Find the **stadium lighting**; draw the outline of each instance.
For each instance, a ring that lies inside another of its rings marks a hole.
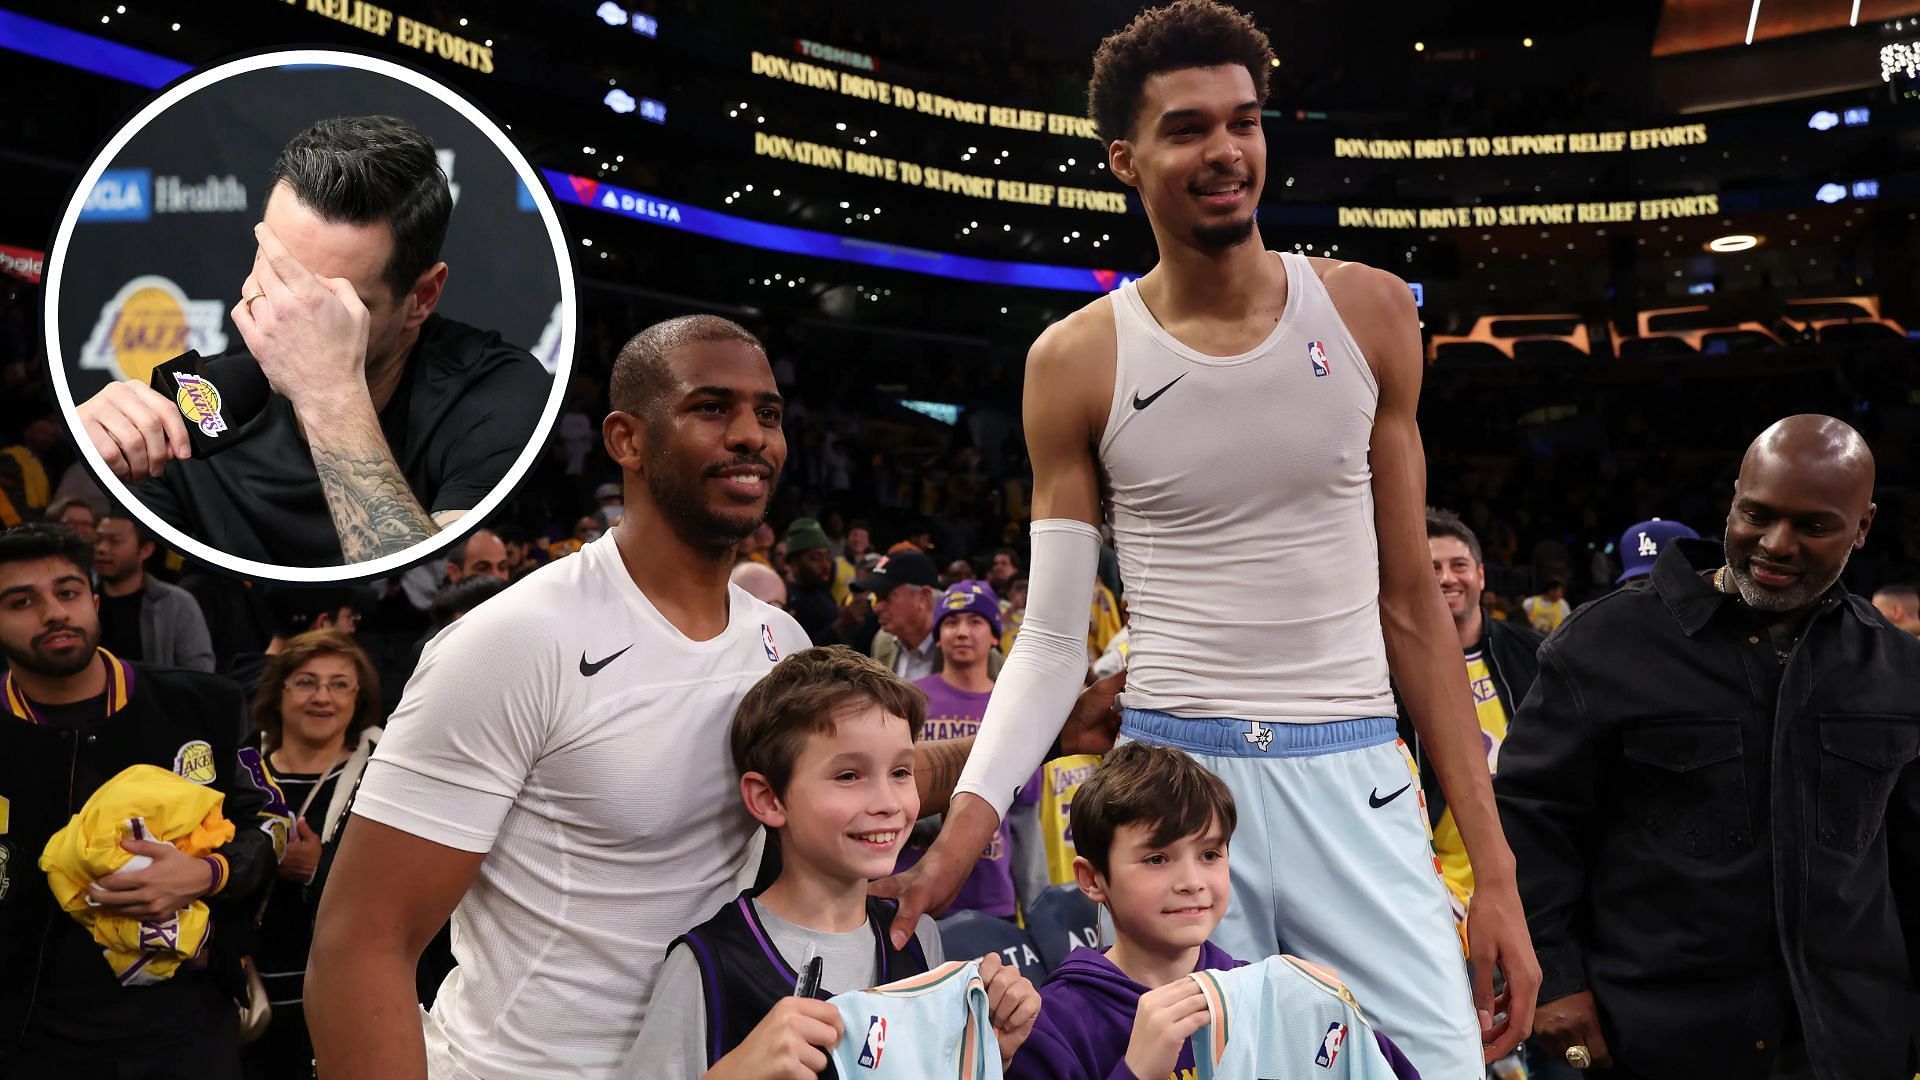
[[[1753,0],[1745,36],[1745,44],[1750,46],[1753,42],[1758,16],[1763,0]]]
[[[1900,75],[1910,79],[1920,75],[1920,42],[1913,43],[1897,43],[1884,46],[1879,53],[1882,82],[1890,82],[1895,75]]]
[[[1534,39],[1530,37],[1524,37],[1522,41],[1523,48],[1531,48],[1534,44]]]
[[[620,26],[626,24],[628,20],[628,13],[617,4],[609,1],[600,5],[596,12],[599,18],[609,26]]]
[[[1761,242],[1759,237],[1751,234],[1734,234],[1716,238],[1708,242],[1705,246],[1708,251],[1719,253],[1731,253],[1750,250],[1758,246]]]
[[[1860,7],[1860,0],[1853,0],[1851,7],[1851,11],[1849,27],[1857,27],[1858,23]]]
[[[1413,46],[1415,52],[1423,52],[1426,47],[1424,43],[1425,42],[1416,41]]]

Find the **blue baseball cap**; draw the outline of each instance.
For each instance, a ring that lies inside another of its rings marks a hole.
[[[1691,528],[1680,522],[1653,518],[1630,527],[1621,536],[1619,547],[1624,569],[1616,579],[1616,584],[1623,584],[1632,579],[1650,574],[1660,554],[1673,539],[1698,538],[1698,534]]]
[[[935,604],[934,632],[937,636],[941,624],[948,616],[968,612],[979,615],[989,623],[996,638],[1002,633],[1000,603],[990,584],[981,580],[967,580],[955,584],[944,592]]]

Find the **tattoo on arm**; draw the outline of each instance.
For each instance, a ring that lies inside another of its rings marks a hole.
[[[945,812],[974,742],[974,737],[926,742],[916,745],[916,782],[921,800],[920,815],[926,816]]]
[[[312,448],[314,463],[345,558],[349,563],[365,561],[403,550],[441,531],[409,487],[378,427],[368,430],[350,430]]]

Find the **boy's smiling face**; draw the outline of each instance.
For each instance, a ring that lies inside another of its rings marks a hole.
[[[1225,916],[1230,894],[1227,838],[1217,817],[1205,829],[1160,846],[1151,843],[1154,824],[1137,822],[1116,828],[1108,856],[1108,873],[1100,876],[1084,857],[1075,860],[1076,876],[1084,893],[1109,907],[1117,934],[1142,947],[1162,952],[1197,947],[1207,940]]]
[[[773,814],[761,818],[781,831],[782,858],[789,864],[804,863],[829,876],[860,882],[890,876],[920,808],[914,773],[914,747],[908,722],[869,700],[860,700],[836,710],[834,732],[810,735],[795,762],[787,789]]]

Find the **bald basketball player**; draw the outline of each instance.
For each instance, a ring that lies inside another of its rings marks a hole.
[[[318,917],[307,985],[307,1014],[322,1076],[414,1080],[503,1080],[533,1077],[613,1078],[639,1030],[668,944],[752,883],[760,861],[759,827],[742,806],[725,739],[740,698],[781,659],[810,645],[797,622],[728,580],[737,544],[760,527],[786,457],[782,400],[760,341],[738,324],[702,314],[661,322],[629,340],[614,363],[603,442],[623,471],[624,519],[574,556],[545,564],[432,639],[359,790]],[[778,1020],[811,1034],[773,1032],[728,1056],[726,1076],[786,1076],[792,1052],[839,1021],[834,1010],[779,1010]],[[971,739],[916,743],[915,778],[924,814],[944,809]],[[427,1015],[416,1004],[414,973],[423,948],[452,916],[455,966]],[[1083,727],[1100,734],[1095,711]]]
[[[1864,544],[1874,517],[1874,461],[1863,439],[1839,419],[1801,414],[1772,425],[1753,442],[1742,462],[1723,542],[1677,539],[1658,558],[1650,587],[1617,591],[1577,611],[1539,651],[1540,675],[1504,742],[1497,788],[1544,977],[1535,1044],[1573,1064],[1611,1068],[1610,1077],[1746,1079],[1912,1077],[1920,1016],[1920,696],[1920,645],[1839,582],[1851,555]]]
[[[1030,351],[1023,408],[1034,475],[1031,590],[1021,634],[999,681],[941,837],[917,868],[883,885],[904,895],[896,937],[954,894],[1068,713],[1086,672],[1085,642],[1103,518],[1114,533],[1133,621],[1121,737],[1184,748],[1227,782],[1243,815],[1233,850],[1231,903],[1213,941],[1247,961],[1287,950],[1335,968],[1425,1077],[1474,1078],[1529,1032],[1537,974],[1451,620],[1433,583],[1425,529],[1425,459],[1415,417],[1423,365],[1414,303],[1406,283],[1374,267],[1267,251],[1255,220],[1268,156],[1260,117],[1273,55],[1264,34],[1239,12],[1208,0],[1187,0],[1143,13],[1097,50],[1089,98],[1113,175],[1140,193],[1160,251],[1156,269],[1049,328]],[[1468,921],[1477,989],[1471,987],[1409,759],[1396,737],[1390,673],[1432,758],[1480,884]],[[1513,992],[1510,1021],[1491,989],[1498,968]],[[1273,606],[1265,582],[1286,582],[1288,604]]]

